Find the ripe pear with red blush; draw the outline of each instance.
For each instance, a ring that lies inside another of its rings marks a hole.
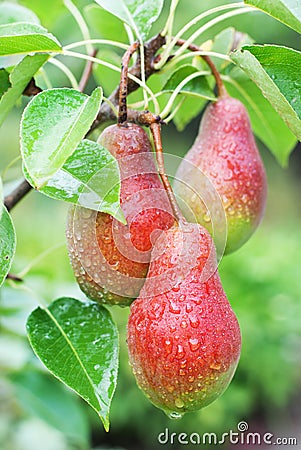
[[[120,202],[127,224],[123,224],[107,213],[99,212],[78,206],[70,209],[67,226],[67,238],[69,255],[75,276],[82,291],[92,300],[111,305],[127,306],[137,297],[144,282],[149,265],[151,251],[157,230],[165,230],[172,226],[174,221],[168,199],[157,174],[150,142],[146,133],[140,126],[134,124],[111,125],[104,130],[99,139],[100,144],[108,150],[117,160],[120,172],[121,183]]]
[[[216,102],[209,105],[206,110],[201,121],[198,135],[192,147],[182,161],[177,171],[174,186],[174,191],[182,200],[186,206],[183,212],[190,221],[195,221],[203,225],[213,234],[217,247],[223,240],[222,233],[225,233],[226,248],[224,253],[230,253],[241,247],[248,240],[255,230],[263,217],[266,202],[267,186],[265,170],[253,135],[247,110],[241,102],[224,93]],[[219,229],[220,222],[219,218],[222,214],[222,208],[226,216],[227,228]],[[206,200],[211,196],[213,200]]]
[[[131,306],[128,327],[128,346],[130,363],[139,386],[153,404],[164,411],[172,418],[181,417],[184,413],[198,410],[210,404],[222,394],[232,379],[240,356],[241,340],[239,325],[222,287],[217,268],[216,253],[212,238],[207,230],[198,224],[181,223],[161,233],[155,244],[147,277],[139,296]]]

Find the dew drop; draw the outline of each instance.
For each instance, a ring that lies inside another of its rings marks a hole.
[[[181,398],[177,398],[175,401],[175,404],[177,408],[182,408],[184,407],[184,403]]]
[[[187,313],[191,312],[193,310],[193,306],[189,303],[186,305],[186,309]]]
[[[181,419],[183,415],[184,414],[181,414],[177,412],[170,412],[172,413],[167,413],[167,416],[171,419]]]
[[[165,345],[166,353],[169,354],[172,352],[172,340],[170,339],[166,339],[165,341]]]
[[[210,220],[210,215],[211,214],[207,213],[203,215],[203,218],[204,222],[208,223],[209,221],[210,223],[211,218]]]
[[[224,130],[225,133],[230,133],[231,131],[231,125],[228,121],[225,125]]]
[[[179,314],[181,310],[181,308],[176,303],[171,301],[169,307],[170,312],[171,312],[175,314]]]
[[[188,379],[188,380],[191,384],[194,380],[194,376],[189,376]]]
[[[100,364],[96,364],[95,366],[94,364],[94,370],[96,370],[100,369],[101,365],[100,367]]]
[[[199,340],[195,338],[191,338],[190,340],[189,338],[189,344],[190,348],[192,351],[196,351],[200,346]]]
[[[187,323],[184,319],[181,323],[181,327],[185,329],[186,327],[187,329]]]
[[[197,317],[195,316],[190,316],[189,320],[190,322],[191,327],[196,328],[199,326],[199,321]]]
[[[177,353],[176,358],[179,359],[183,358],[185,356],[185,352],[183,346],[179,344],[178,343],[177,349]]]
[[[221,367],[221,364],[217,363],[212,363],[210,366],[210,368],[214,370],[218,370],[219,371]]]

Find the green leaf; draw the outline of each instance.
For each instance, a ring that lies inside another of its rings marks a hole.
[[[221,31],[215,38],[212,45],[211,51],[223,54],[228,55],[232,50],[241,48],[242,45],[247,44],[252,44],[254,41],[250,36],[244,33],[237,31],[232,26]],[[223,69],[231,63],[220,58],[212,57],[212,60],[219,71],[223,70]]]
[[[117,162],[110,152],[97,143],[89,140],[83,140],[61,168],[39,191],[52,198],[68,202],[113,215],[116,219],[126,223],[119,203],[120,187],[120,180],[119,167]],[[25,169],[26,178],[32,185],[32,181]]]
[[[9,73],[4,69],[0,69],[0,98],[1,98],[11,85],[9,78]]]
[[[58,53],[62,50],[61,46],[55,37],[49,33],[46,29],[36,24],[24,22],[17,22],[0,26],[0,56],[4,56],[8,55],[44,52],[54,52]]]
[[[118,35],[118,42],[127,42],[128,38],[127,34],[125,30],[123,22],[118,18],[105,10],[101,7],[95,4],[88,4],[84,9],[84,15],[88,23],[97,33],[97,35],[103,38],[111,40],[115,40]]]
[[[41,24],[38,18],[34,12],[27,8],[18,4],[16,4],[9,2],[5,1],[1,3],[0,20],[0,25],[5,24],[17,22],[29,22],[37,24]]]
[[[0,176],[0,221],[1,219],[3,208],[3,186],[2,179]]]
[[[215,100],[216,98],[209,86],[207,79],[201,72],[197,77],[189,81],[181,88],[180,93],[181,94],[189,95],[203,98],[211,100]],[[175,71],[167,81],[162,90],[164,92],[173,92],[185,78],[193,74],[197,74],[198,70],[194,66],[190,65],[183,65]]]
[[[61,88],[44,91],[34,97],[24,110],[21,122],[21,151],[24,164],[35,187],[40,188],[47,184],[48,180],[61,168],[67,159],[74,151],[82,139],[88,131],[98,112],[102,99],[102,92],[101,88],[96,88],[93,92],[90,97],[73,89]]]
[[[187,125],[191,122],[191,120],[198,116],[205,106],[207,102],[207,100],[199,98],[193,97],[189,97],[187,96],[179,109],[175,115],[173,119],[174,124],[175,124],[178,131],[183,131]]]
[[[2,285],[10,269],[13,257],[14,257],[16,244],[16,239],[15,230],[10,215],[7,211],[5,207],[2,207],[2,214],[0,220],[0,286]]]
[[[49,378],[49,375],[27,367],[20,372],[13,373],[8,375],[9,380],[13,383],[17,401],[26,412],[43,420],[48,424],[63,433],[70,440],[86,448],[88,444],[88,425],[87,416],[84,412],[77,398],[60,383],[54,379]]]
[[[134,31],[139,39],[144,40],[147,36],[151,28],[152,23],[156,21],[160,14],[163,6],[163,0],[121,0],[117,1],[107,0],[95,0],[97,3],[109,12],[128,24]]]
[[[298,32],[301,33],[301,15],[300,0],[244,0],[244,3],[254,6],[259,9],[270,15],[281,22]]]
[[[45,27],[52,29],[58,22],[58,18],[65,14],[69,13],[65,7],[62,0],[51,0],[51,7],[49,7],[49,2],[46,8],[46,2],[39,0],[18,0],[21,4],[34,11],[38,16]]]
[[[224,82],[228,92],[232,96],[243,102],[248,110],[254,132],[259,139],[265,144],[274,155],[282,166],[286,165],[289,156],[297,141],[296,138],[256,85],[239,67],[234,67],[229,74],[228,81],[224,77]]]
[[[25,88],[31,79],[45,62],[49,59],[49,55],[45,54],[38,54],[31,56],[27,56],[15,67],[13,69],[9,76],[9,79],[11,87],[8,88],[1,98],[0,103],[0,126],[1,126],[10,110],[12,109],[16,102],[22,94]]]
[[[50,371],[58,378],[82,397],[98,414],[103,422],[105,429],[109,430],[109,411],[111,400],[115,391],[118,367],[118,337],[116,327],[108,310],[95,303],[83,303],[72,298],[60,298],[52,303],[47,309],[38,308],[32,312],[27,321],[27,329],[30,342],[36,354]]]
[[[295,50],[281,46],[267,45],[263,46],[257,45],[244,46],[240,51],[231,53],[232,60],[242,68],[247,74],[258,86],[262,92],[298,139],[301,140],[301,84],[300,80],[301,64],[301,53]]]

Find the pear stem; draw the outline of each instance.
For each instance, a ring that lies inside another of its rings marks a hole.
[[[158,169],[158,172],[161,178],[164,188],[166,192],[172,208],[174,215],[178,222],[182,223],[186,223],[186,220],[183,215],[178,205],[170,183],[166,173],[164,161],[162,142],[161,135],[161,124],[157,122],[153,122],[155,123],[151,123],[150,128],[153,138],[156,152],[156,156]]]
[[[213,76],[214,76],[216,83],[218,92],[218,96],[219,98],[227,96],[227,92],[224,84],[219,72],[216,67],[211,58],[207,55],[200,55],[210,68]],[[191,51],[193,52],[197,52],[202,51],[201,47],[200,47],[195,44],[191,43],[187,48]],[[179,39],[175,45],[180,46],[184,45],[186,41],[183,39]]]
[[[122,61],[122,65],[120,82],[119,91],[119,103],[118,120],[118,124],[124,124],[127,120],[127,104],[128,82],[128,71],[130,60],[132,56],[136,51],[139,46],[139,42],[135,41],[128,49],[124,54]]]

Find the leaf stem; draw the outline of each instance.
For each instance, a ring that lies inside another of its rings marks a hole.
[[[246,8],[244,4],[237,3],[233,3],[228,5],[223,5],[209,10],[205,12],[200,14],[194,18],[183,27],[176,35],[166,47],[161,56],[161,58],[155,65],[155,69],[158,70],[164,66],[171,54],[173,49],[177,42],[184,34],[187,31],[193,26],[197,24],[198,22],[215,13],[230,9],[237,8]],[[191,42],[192,42],[196,39],[194,37]],[[250,10],[252,8],[248,8]]]
[[[220,97],[224,97],[228,94],[222,80],[220,74],[212,60],[208,55],[202,54],[204,55],[200,55],[210,68],[213,75],[215,79],[218,91],[218,96]],[[197,52],[202,51],[200,47],[192,43],[191,42],[187,48],[188,49],[193,52]],[[177,46],[181,46],[186,45],[186,41],[182,39],[179,39],[176,44]]]
[[[227,13],[221,15],[209,21],[190,36],[179,50],[175,53],[175,57],[179,56],[184,53],[185,50],[188,49],[189,45],[193,43],[199,36],[212,27],[217,24],[229,18],[254,11],[254,8],[250,7],[245,7],[243,4],[243,8],[234,10]],[[176,42],[180,39],[178,38]]]
[[[118,124],[124,124],[127,120],[127,104],[128,82],[128,69],[131,57],[137,50],[140,44],[136,40],[129,48],[125,53],[122,59],[122,65],[120,81],[119,90],[119,101],[118,120]]]
[[[179,102],[174,109],[168,116],[164,118],[164,122],[167,124],[172,120],[182,105],[186,99],[184,96]]]
[[[170,42],[171,37],[172,33],[174,19],[176,8],[179,2],[179,0],[172,0],[171,3],[168,17],[164,28],[162,32],[161,33],[162,36],[167,36],[167,43]]]
[[[84,39],[88,41],[91,39],[90,33],[87,25],[82,15],[78,9],[71,0],[64,0],[64,3],[67,8],[70,12],[76,21],[80,29]],[[88,54],[92,54],[93,53],[93,49],[92,45],[88,42],[86,45],[86,49]]]
[[[156,152],[156,156],[158,168],[158,171],[162,181],[162,183],[169,199],[175,218],[180,222],[186,222],[182,214],[178,205],[170,183],[165,170],[163,151],[161,135],[161,123],[151,123],[150,128],[153,138]]]
[[[177,96],[183,87],[190,81],[200,76],[200,72],[195,72],[186,77],[185,79],[181,81],[170,97],[164,109],[161,113],[162,120],[163,119],[170,113],[174,102]]]
[[[87,44],[94,44],[109,45],[117,47],[126,50],[129,48],[129,45],[125,44],[115,41],[103,39],[87,39],[80,41],[76,42],[66,45],[63,47],[63,51],[66,50],[70,50],[74,48],[80,47]]]
[[[74,75],[70,69],[63,63],[60,61],[56,59],[53,58],[48,61],[48,62],[53,65],[60,69],[67,77],[70,82],[71,85],[74,89],[79,90],[79,86],[77,81]]]
[[[107,67],[115,71],[120,73],[121,71],[120,67],[114,65],[110,63],[95,57],[90,56],[80,53],[74,52],[67,50],[66,52],[65,49],[63,53],[65,56],[69,56],[81,59],[88,60]],[[160,110],[160,107],[157,100],[152,91],[149,87],[138,78],[130,73],[128,73],[128,78],[135,82],[137,85],[142,87],[150,96],[154,105],[156,112]]]
[[[188,59],[195,56],[201,56],[206,55],[211,57],[215,57],[221,59],[222,59],[228,62],[232,62],[231,58],[227,55],[215,52],[199,50],[199,51],[192,52],[190,53],[186,53],[176,58],[173,58],[165,65],[164,70],[170,71],[171,68],[179,62],[183,60]]]

